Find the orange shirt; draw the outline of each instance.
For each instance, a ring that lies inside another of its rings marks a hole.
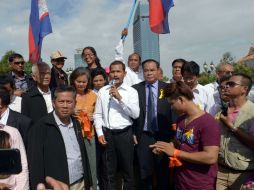
[[[84,111],[84,113],[93,114],[95,107],[97,96],[92,90],[88,90],[88,92],[87,92],[83,95],[81,95],[77,94],[76,99],[76,105],[75,109],[80,109]],[[94,131],[92,128],[92,132],[94,136]]]

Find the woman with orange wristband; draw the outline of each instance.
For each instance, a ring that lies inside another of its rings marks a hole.
[[[168,143],[160,141],[150,146],[155,154],[164,153],[170,157],[170,164],[176,165],[175,186],[177,190],[188,190],[192,189],[199,190],[215,190],[217,171],[218,169],[217,162],[220,140],[220,133],[219,126],[211,115],[199,109],[193,101],[194,96],[192,91],[184,82],[181,81],[169,84],[164,91],[165,96],[169,101],[172,107],[180,116],[175,124],[177,125],[176,132],[176,138],[175,142]]]

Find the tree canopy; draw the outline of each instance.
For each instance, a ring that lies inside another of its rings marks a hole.
[[[2,57],[0,61],[0,73],[6,73],[10,71],[9,63],[8,60],[9,56],[16,52],[12,50],[10,50],[6,52]],[[32,65],[28,60],[25,64],[25,72],[30,74],[31,73],[31,69]]]

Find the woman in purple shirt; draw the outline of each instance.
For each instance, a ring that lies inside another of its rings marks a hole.
[[[164,89],[164,94],[170,103],[172,107],[180,116],[177,121],[176,135],[175,142],[168,143],[159,141],[150,146],[155,154],[164,153],[170,157],[180,161],[183,165],[176,167],[175,182],[176,190],[215,190],[217,171],[217,162],[220,140],[220,133],[218,125],[212,116],[198,108],[196,104],[192,101],[194,97],[190,88],[184,83],[184,82],[180,81],[175,83],[171,83]]]

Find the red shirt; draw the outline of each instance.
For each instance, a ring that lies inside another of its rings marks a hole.
[[[220,133],[219,126],[213,117],[210,114],[206,113],[205,114],[195,119],[185,126],[185,121],[186,115],[184,115],[178,119],[177,124],[176,138],[179,144],[179,149],[188,152],[197,152],[202,151],[204,146],[218,146],[219,148],[220,142]],[[218,168],[217,164],[210,165],[204,164],[196,164],[188,162],[183,161],[183,166],[176,168],[176,187],[181,190],[211,190],[215,190],[217,172]]]

